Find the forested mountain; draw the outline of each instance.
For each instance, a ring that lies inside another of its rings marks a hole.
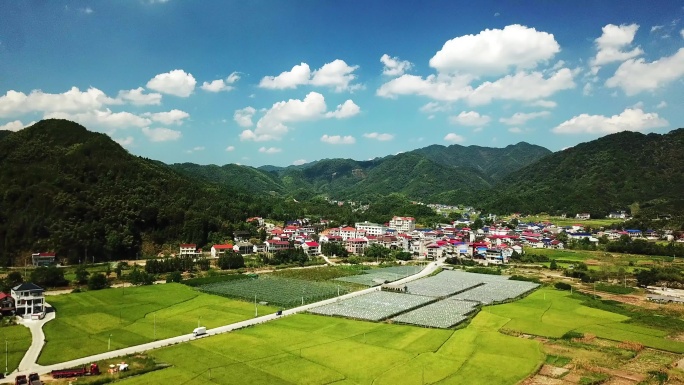
[[[391,193],[399,193],[411,199],[425,201],[439,201],[445,203],[462,203],[477,191],[487,188],[506,175],[551,153],[548,149],[522,142],[505,148],[494,148],[452,145],[447,147],[436,145],[408,152],[367,161],[358,161],[350,159],[325,159],[303,165],[281,168],[273,166],[263,166],[256,169],[242,166],[203,166],[187,164],[173,164],[172,168],[209,180],[220,180],[227,185],[233,187],[250,185],[251,191],[264,192],[276,192],[302,200],[321,194],[338,199],[373,200]],[[269,183],[256,183],[266,179]]]
[[[226,227],[243,223],[247,216],[268,214],[271,209],[256,197],[180,174],[162,163],[131,155],[106,135],[92,132],[73,122],[52,119],[42,121],[18,132],[0,138],[0,264],[4,265],[28,251],[54,251],[72,261],[95,254],[99,259],[135,257],[137,253],[165,243],[182,241],[203,244],[216,233],[226,233]]]
[[[506,177],[484,198],[483,206],[499,212],[566,213],[588,212],[596,216],[606,215],[610,210],[633,208],[651,216],[659,213],[678,214],[684,213],[684,129],[680,128],[663,135],[628,132],[617,133],[555,153]]]
[[[543,147],[529,144],[525,142],[520,143],[502,148],[495,148],[476,146],[451,145],[447,147],[440,145],[433,145],[412,151],[410,153],[420,154],[437,163],[457,168],[470,168],[478,170],[484,174],[489,181],[498,181],[509,174],[522,168],[552,153],[551,151]]]

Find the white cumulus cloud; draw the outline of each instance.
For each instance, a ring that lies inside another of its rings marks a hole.
[[[343,60],[337,59],[332,62],[324,64],[320,69],[312,71],[307,63],[301,63],[295,66],[289,71],[285,71],[276,76],[266,76],[259,82],[259,87],[271,89],[283,89],[296,88],[301,85],[309,85],[327,87],[331,87],[337,92],[348,91],[352,91],[361,87],[359,84],[351,84],[356,78],[354,72],[359,66],[350,66]]]
[[[643,54],[643,50],[639,47],[629,50],[625,50],[633,41],[639,25],[635,24],[616,26],[618,25],[608,24],[602,28],[603,34],[595,40],[597,52],[596,56],[591,59],[590,63],[592,67],[592,73],[597,73],[601,65],[614,62],[620,62]]]
[[[257,122],[254,130],[244,130],[240,135],[241,140],[265,141],[272,140],[280,140],[289,130],[288,124],[305,121],[312,121],[330,118],[344,119],[359,113],[360,109],[353,101],[348,100],[333,111],[327,111],[327,107],[323,95],[316,92],[311,92],[302,100],[296,99],[292,99],[275,103]]]
[[[113,112],[108,108],[103,110],[92,110],[85,112],[72,113],[66,112],[53,112],[45,114],[44,118],[67,119],[81,124],[86,127],[97,127],[111,129],[123,129],[133,127],[141,128],[150,125],[152,121],[146,117],[142,117],[132,113],[124,111],[120,112]]]
[[[174,109],[168,112],[150,113],[144,113],[143,116],[148,117],[153,121],[168,125],[174,124],[178,125],[182,124],[184,119],[186,119],[190,116],[187,112],[180,110]]]
[[[120,101],[109,97],[101,90],[92,87],[85,91],[81,91],[76,87],[72,87],[71,89],[63,93],[56,94],[46,93],[40,90],[33,90],[27,95],[22,92],[10,90],[4,95],[0,97],[0,117],[18,116],[32,112],[40,112],[44,113],[55,112],[82,112],[97,109],[110,104],[120,104]]]
[[[508,72],[509,68],[525,69],[534,68],[540,63],[546,62],[560,51],[560,47],[552,34],[516,24],[507,26],[503,29],[487,29],[476,35],[464,35],[447,41],[442,48],[430,60],[429,65],[441,73],[455,73],[500,74]]]
[[[278,153],[282,151],[282,149],[274,147],[268,147],[270,148],[262,147],[257,150],[261,153],[272,154]]]
[[[461,143],[465,141],[465,139],[463,136],[453,133],[449,133],[442,139],[445,141],[452,143]]]
[[[621,64],[613,76],[605,82],[606,86],[612,88],[619,87],[628,95],[634,95],[644,91],[653,91],[670,83],[684,76],[684,48],[680,48],[674,55],[668,57],[664,57],[652,62],[647,62],[642,58],[634,59],[630,59]]]
[[[191,95],[194,90],[196,83],[196,81],[192,74],[188,73],[181,69],[177,69],[166,73],[158,74],[147,83],[147,88],[166,94],[182,97],[187,97]]]
[[[380,59],[384,66],[383,69],[383,75],[394,77],[402,75],[414,66],[410,61],[401,60],[397,57],[391,57],[384,53]]]
[[[466,126],[483,126],[490,122],[491,118],[486,115],[482,115],[475,111],[463,111],[456,116],[451,116],[449,119],[451,123]]]
[[[655,128],[665,127],[669,124],[667,120],[659,117],[657,113],[645,113],[640,109],[633,109],[627,108],[621,114],[610,116],[581,114],[570,119],[564,122],[551,130],[555,133],[562,134],[598,134],[602,135],[624,131],[643,131]]]
[[[21,130],[26,127],[20,120],[16,120],[7,123],[3,125],[0,125],[0,130],[11,131],[15,132]]]
[[[231,146],[226,147],[225,151],[230,152],[234,151],[235,149],[235,147],[231,145]]]
[[[132,136],[128,136],[124,138],[115,139],[113,140],[123,147],[127,147],[132,145],[134,143],[134,139]]]
[[[299,166],[297,165],[302,165],[308,162],[304,159],[299,159],[294,161],[293,161],[292,165]]]
[[[129,103],[136,105],[159,105],[162,99],[162,95],[158,93],[152,93],[144,94],[144,88],[138,87],[139,88],[128,90],[123,90],[119,91],[117,99],[119,99],[124,102]]]
[[[332,144],[354,144],[356,141],[354,137],[352,136],[346,136],[334,135],[330,136],[326,134],[322,136],[320,140],[325,143]]]
[[[239,126],[244,127],[249,127],[253,126],[252,118],[256,112],[256,109],[250,106],[240,109],[239,109],[234,112],[233,119]]]
[[[387,133],[381,133],[374,132],[370,133],[367,133],[363,134],[364,137],[370,139],[374,139],[380,141],[389,141],[393,139],[394,135]]]
[[[180,139],[183,134],[179,131],[166,128],[152,128],[144,127],[142,130],[143,134],[148,137],[150,141],[155,142],[174,141]]]
[[[524,113],[520,112],[514,113],[511,117],[507,118],[500,118],[499,121],[504,124],[513,126],[524,125],[527,121],[543,117],[546,117],[550,115],[550,111],[538,111],[540,112]]]
[[[237,72],[232,72],[227,78],[214,80],[210,82],[203,82],[201,89],[205,91],[212,92],[230,91],[234,88],[233,84],[241,78]]]
[[[529,104],[529,105],[534,106],[546,108],[554,108],[558,105],[555,101],[545,100],[541,99],[543,100],[537,100],[530,103]]]

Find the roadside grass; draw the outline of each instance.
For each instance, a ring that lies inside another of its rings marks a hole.
[[[10,326],[0,326],[0,342],[3,345],[6,339],[7,343],[7,358],[8,371],[11,372],[18,367],[19,364],[31,344],[32,337],[29,329],[21,325],[14,325]],[[5,367],[3,364],[0,368],[0,373],[5,373]],[[6,347],[2,346],[2,351]]]
[[[42,366],[107,351],[111,336],[111,350],[145,343],[157,340],[190,333],[197,324],[211,328],[240,321],[254,317],[254,304],[201,293],[184,285],[176,284],[166,284],[119,289],[109,289],[61,295],[50,297],[49,302],[57,310],[57,318],[44,326],[47,342],[38,360]],[[258,305],[259,315],[269,314],[277,310],[271,307]]]

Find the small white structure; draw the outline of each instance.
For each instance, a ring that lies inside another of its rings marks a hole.
[[[32,283],[27,282],[16,286],[11,289],[11,295],[15,300],[16,314],[26,319],[43,318],[45,314],[45,308],[44,289]]]
[[[359,231],[363,231],[367,235],[376,236],[380,236],[385,234],[388,228],[389,227],[379,224],[373,223],[366,221],[360,222],[355,223],[355,228]]]

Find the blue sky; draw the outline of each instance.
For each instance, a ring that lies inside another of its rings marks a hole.
[[[622,130],[663,133],[684,126],[684,2],[600,1],[551,2],[547,1],[301,1],[241,1],[123,0],[117,1],[5,1],[0,3],[0,129],[18,130],[45,117],[59,117],[78,121],[91,130],[107,133],[134,154],[170,163],[189,162],[204,164],[287,165],[340,157],[363,160],[436,144],[499,147],[526,141],[555,151]]]

